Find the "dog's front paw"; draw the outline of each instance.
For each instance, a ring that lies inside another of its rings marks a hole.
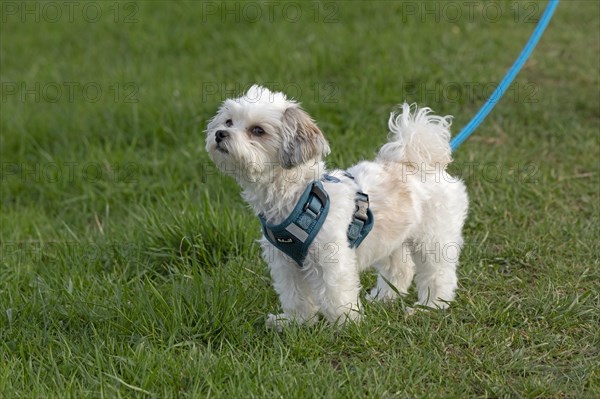
[[[276,315],[272,314],[268,314],[266,322],[266,328],[274,330],[280,332],[283,330],[284,326],[289,325],[290,319],[288,315],[284,313]]]

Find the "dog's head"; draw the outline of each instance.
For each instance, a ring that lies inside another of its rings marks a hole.
[[[288,100],[284,94],[273,92],[255,84],[242,97],[225,100],[214,117],[209,121],[206,131],[206,148],[212,160],[224,173],[237,175],[245,174],[254,179],[258,178],[257,174],[269,172],[275,167],[290,169],[303,164],[318,162],[330,152],[328,143],[315,123],[296,101]]]

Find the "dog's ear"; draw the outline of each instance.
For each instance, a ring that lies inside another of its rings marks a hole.
[[[324,156],[328,155],[330,151],[329,145],[323,134],[307,113],[297,106],[292,106],[285,111],[283,117],[283,139],[281,153],[280,152],[281,163],[284,168],[289,169],[296,166],[314,159],[319,160]]]

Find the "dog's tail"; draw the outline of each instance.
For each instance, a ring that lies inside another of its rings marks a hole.
[[[443,168],[452,161],[451,150],[449,143],[450,135],[451,116],[443,116],[431,115],[431,108],[417,108],[416,104],[411,105],[404,103],[400,114],[392,111],[388,123],[391,137],[389,142],[382,146],[377,158],[384,161],[401,162],[415,163],[417,167],[434,166],[439,166]]]

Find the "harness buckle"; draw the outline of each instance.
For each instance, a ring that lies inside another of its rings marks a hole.
[[[369,207],[369,199],[368,195],[361,192],[357,192],[355,200],[355,210],[354,217],[364,222],[368,222],[368,214],[367,214]]]
[[[327,195],[318,185],[314,184],[311,189],[309,198],[303,207],[303,211],[306,212],[310,211],[311,216],[316,220],[324,208],[327,201]]]
[[[328,196],[326,192],[318,185],[317,184],[313,184],[311,191],[319,200],[324,207],[327,202],[328,202]]]

